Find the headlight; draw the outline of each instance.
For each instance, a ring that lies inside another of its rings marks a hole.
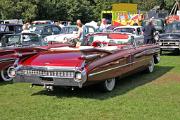
[[[82,78],[82,77],[81,73],[76,73],[75,77],[77,80],[81,80]]]
[[[180,44],[177,42],[174,44],[178,46]]]
[[[159,35],[155,35],[154,38],[157,42],[159,39]]]
[[[162,42],[157,43],[160,45],[162,45]]]
[[[82,70],[84,71],[79,72],[81,71],[77,71],[75,74],[75,81],[78,82],[85,82],[87,79],[87,75],[86,70]]]

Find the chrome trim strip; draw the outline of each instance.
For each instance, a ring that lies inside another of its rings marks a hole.
[[[15,61],[17,59],[15,58],[8,58],[4,59],[0,59],[0,63],[6,62],[9,61]]]
[[[112,70],[123,67],[137,63],[143,61],[147,60],[148,59],[145,59],[141,60],[134,62],[122,65],[112,68],[102,71],[94,73],[88,75],[89,77],[99,74]]]
[[[164,48],[167,49],[165,48],[170,49],[172,48],[173,49],[180,49],[180,47],[178,46],[162,46],[159,48]]]

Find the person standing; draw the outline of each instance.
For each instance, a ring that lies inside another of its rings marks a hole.
[[[77,34],[75,38],[79,39],[81,42],[81,39],[83,31],[83,25],[80,19],[79,18],[76,22],[76,23],[78,30]]]
[[[144,37],[144,44],[152,44],[153,42],[154,37],[153,39],[154,36],[155,28],[152,22],[152,20],[150,20],[147,26],[146,24],[144,28],[143,27]]]
[[[108,27],[107,20],[104,18],[102,18],[101,23],[99,29],[101,32],[105,32],[107,27]]]

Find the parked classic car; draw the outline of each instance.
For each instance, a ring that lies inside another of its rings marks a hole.
[[[157,42],[160,46],[160,52],[162,55],[162,51],[174,51],[179,52],[180,48],[180,22],[175,22],[167,25],[164,33],[158,35],[160,36],[157,38]]]
[[[15,34],[13,33],[17,34],[15,33],[21,33],[22,31],[22,25],[20,24],[0,24],[0,39],[1,41],[2,36],[6,34]]]
[[[129,33],[133,35],[135,39],[137,39],[139,42],[141,40],[143,43],[144,39],[143,32],[142,30],[142,26],[120,26],[113,29],[114,32]]]
[[[18,66],[11,71],[11,76],[15,76],[16,72],[16,76],[14,79],[15,82],[28,82],[34,85],[41,85],[47,88],[52,88],[53,86],[57,86],[82,87],[88,85],[100,83],[104,91],[112,91],[115,86],[115,82],[117,77],[139,70],[145,70],[149,72],[153,72],[154,64],[159,62],[158,51],[159,53],[159,46],[152,44],[147,45],[143,45],[133,39],[133,36],[127,34],[119,33],[94,33],[88,35],[84,40],[84,46],[76,47],[71,47],[67,46],[63,47],[49,49],[48,51],[41,52],[26,59],[19,62]]]
[[[71,39],[76,37],[77,35],[78,30],[77,26],[73,25],[69,26],[62,27],[61,34],[53,35],[48,36],[44,38],[47,42],[63,42],[67,40],[67,39]],[[95,28],[92,26],[84,25],[83,28],[83,32],[82,34],[85,38],[85,35],[89,34],[87,33],[92,33],[96,32]]]
[[[21,57],[27,56],[29,54],[34,54],[35,51],[39,50],[39,48],[34,48],[42,46],[42,48],[46,49],[47,44],[46,42],[42,40],[41,36],[38,35],[33,33],[22,33],[20,34],[8,34],[3,36],[2,38],[2,42],[0,50],[0,78],[5,81],[9,81],[13,79],[8,75],[8,72],[11,67],[18,58]]]
[[[35,33],[41,35],[43,38],[47,36],[52,35],[60,34],[61,32],[61,28],[59,26],[51,24],[39,24],[35,25],[32,25],[29,30],[31,33]]]
[[[42,37],[40,35],[33,33],[21,33],[17,34],[8,34],[3,36],[1,41],[2,41],[0,45],[0,47],[16,47],[31,46],[38,46],[47,45],[47,42],[43,41]]]

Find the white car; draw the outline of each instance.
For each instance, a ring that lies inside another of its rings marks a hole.
[[[72,25],[73,26],[66,26],[62,28],[62,30],[61,34],[55,35],[51,35],[44,38],[45,41],[50,42],[64,42],[62,43],[66,42],[67,39],[75,38],[76,37],[78,32],[78,28],[76,26]],[[95,28],[92,26],[85,25],[83,29],[83,36],[87,35],[86,34],[95,32]]]
[[[44,38],[46,40],[44,41],[51,42],[49,41],[54,42],[65,42],[63,41],[67,38],[74,38],[77,34],[78,28],[75,26],[66,26],[62,28],[61,33],[62,34],[52,35],[48,36]]]
[[[135,40],[138,40],[136,41],[142,42],[143,45],[144,40],[143,31],[142,30],[142,26],[120,26],[115,28],[114,27],[113,32],[114,32],[129,33],[133,35]]]

